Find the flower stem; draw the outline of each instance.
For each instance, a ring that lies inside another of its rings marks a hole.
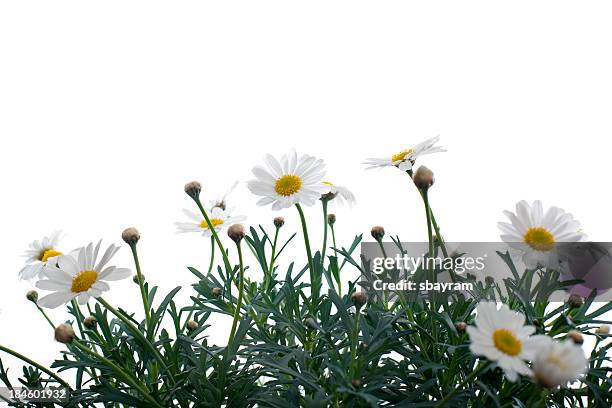
[[[148,300],[148,296],[145,289],[143,276],[142,274],[138,256],[136,247],[136,243],[130,243],[129,245],[132,253],[137,273],[138,280],[146,319],[147,329],[150,325],[150,306]]]
[[[315,301],[318,297],[319,293],[318,280],[315,279],[315,273],[314,266],[310,244],[309,239],[305,217],[302,209],[299,203],[296,203],[295,205],[299,213],[300,218],[302,227],[309,268],[311,285],[311,303],[310,308],[312,313],[314,314],[315,309],[314,307]]]
[[[445,406],[464,386],[473,380],[483,371],[491,364],[488,360],[486,363],[482,364],[474,370],[458,385],[441,400],[440,400],[436,406],[436,408],[440,408]]]
[[[274,239],[272,245],[270,263],[268,273],[266,277],[265,278],[264,287],[264,291],[268,291],[268,287],[271,282],[272,276],[274,269],[274,265],[276,254],[276,249],[278,238],[280,227],[275,227],[275,234]]]
[[[0,345],[0,351],[3,351],[21,360],[45,373],[54,379],[63,386],[67,388],[72,391],[72,389],[68,383],[66,382],[56,374],[51,371],[38,363],[23,355],[9,348]]]
[[[327,247],[328,229],[327,215],[328,213],[328,200],[324,198],[320,200],[322,201],[323,218],[324,228],[323,241],[321,255],[321,264],[324,265],[325,261],[325,256]]]
[[[44,317],[48,323],[49,323],[53,330],[55,330],[56,326],[55,325],[52,321],[47,314],[40,306],[36,305],[37,308]]]
[[[210,274],[214,265],[215,251],[215,242],[214,237],[211,236],[211,250],[210,261],[208,270],[208,274]]]
[[[200,200],[199,197],[195,197],[194,200],[201,212],[205,220],[214,240],[215,240],[219,248],[223,258],[224,264],[228,273],[233,270],[228,258],[224,247],[219,237],[215,228],[211,222],[209,217]]]
[[[338,284],[338,294],[341,298],[342,296],[342,289],[340,275],[340,271],[339,273],[340,268],[338,264],[338,259],[337,248],[335,232],[334,225],[332,224],[331,223],[330,227],[332,238],[333,245],[334,255],[336,259],[336,264],[338,267],[337,286]]]
[[[243,297],[244,285],[244,274],[243,259],[241,247],[240,242],[236,242],[239,259],[239,273],[238,292],[238,296],[233,318],[233,321],[228,341],[228,351],[230,346],[233,342],[238,322],[240,315]]]

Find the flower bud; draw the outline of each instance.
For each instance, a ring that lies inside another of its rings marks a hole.
[[[576,294],[572,294],[569,298],[567,303],[570,308],[578,308],[582,306],[583,306],[585,299],[581,296]]]
[[[359,346],[359,350],[364,351],[366,351],[368,349],[369,345],[367,342],[361,342]]]
[[[336,220],[336,215],[332,213],[327,216],[327,221],[330,226],[333,226],[335,224]]]
[[[378,241],[381,241],[385,234],[385,231],[383,227],[381,226],[373,226],[371,230],[371,234],[374,239]]]
[[[243,225],[241,224],[232,224],[228,229],[227,235],[235,242],[238,243],[244,238],[245,234],[245,229]]]
[[[490,286],[494,285],[495,281],[495,279],[491,276],[486,276],[485,279],[485,283],[489,286]]]
[[[351,300],[357,309],[359,309],[364,305],[365,305],[368,299],[368,297],[366,293],[362,291],[358,291],[360,292],[356,292],[351,295]]]
[[[212,288],[212,293],[215,297],[219,297],[221,295],[222,291],[222,289],[218,287],[214,287],[216,288]]]
[[[138,230],[137,229],[133,227],[129,227],[124,230],[121,235],[124,242],[125,242],[129,245],[134,245],[138,242],[140,238],[140,234]]]
[[[597,328],[596,333],[602,335],[608,335],[610,332],[610,326],[605,324],[603,324]]]
[[[353,379],[351,382],[352,386],[356,388],[361,388],[362,384],[362,381],[359,379]]]
[[[198,329],[199,325],[198,324],[195,320],[189,320],[187,323],[187,327],[188,331],[192,332]]]
[[[36,303],[38,299],[38,292],[34,290],[31,290],[27,292],[26,296],[27,300],[32,301],[30,302]]]
[[[466,331],[467,324],[464,322],[463,321],[456,323],[455,326],[458,333],[462,333]]]
[[[541,326],[540,320],[538,319],[533,319],[531,323],[532,323],[533,326],[537,328]]]
[[[186,184],[185,185],[184,190],[187,195],[194,199],[198,198],[200,194],[202,187],[200,183],[196,181],[193,181]]]
[[[578,331],[576,330],[572,330],[567,333],[567,337],[572,340],[575,344],[580,345],[584,344],[584,338],[582,334]]]
[[[274,218],[273,222],[276,228],[280,228],[284,225],[285,221],[284,218],[279,216]]]
[[[64,344],[68,344],[72,342],[76,336],[76,335],[73,329],[69,324],[63,323],[56,327],[55,332],[55,340],[59,342]]]
[[[311,317],[309,317],[304,320],[304,322],[305,326],[310,329],[313,330],[317,330],[319,327],[316,321],[316,320]]]
[[[141,275],[141,278],[140,278],[138,274],[135,274],[132,279],[134,283],[139,284],[140,284],[140,279],[141,279],[142,279],[143,284],[145,280],[144,275]]]
[[[87,316],[83,321],[84,326],[89,329],[95,329],[97,325],[97,319],[93,316]]]
[[[434,182],[434,176],[432,171],[428,168],[424,166],[420,166],[415,173],[413,177],[413,181],[416,186],[420,189],[425,190],[432,186]]]

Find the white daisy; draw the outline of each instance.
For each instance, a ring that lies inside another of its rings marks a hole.
[[[541,384],[549,388],[555,388],[558,386],[563,386],[578,379],[587,369],[587,360],[581,347],[577,345],[571,340],[557,341],[551,340],[547,346],[542,348],[536,356],[534,360],[533,368],[535,379]]]
[[[393,166],[398,168],[402,171],[406,171],[411,170],[418,157],[429,154],[447,151],[443,148],[435,145],[439,140],[439,136],[436,136],[418,144],[411,148],[405,149],[397,153],[392,155],[388,158],[367,158],[364,164],[368,165],[367,169],[379,168]]]
[[[253,194],[263,196],[256,204],[260,205],[273,204],[272,209],[279,210],[297,204],[313,205],[327,189],[321,181],[325,173],[325,165],[322,160],[308,155],[299,156],[294,151],[283,156],[280,161],[268,154],[265,158],[267,168],[256,166],[251,170],[257,179],[248,182],[248,187]]]
[[[548,338],[542,335],[530,336],[535,332],[535,327],[531,325],[526,326],[524,316],[510,309],[504,304],[498,310],[495,302],[479,302],[476,311],[477,315],[474,326],[466,327],[471,340],[470,349],[475,355],[483,355],[488,359],[497,363],[499,367],[503,369],[507,379],[513,382],[517,380],[518,374],[531,375],[531,371],[525,362],[533,360],[536,354],[543,345],[547,344]]]
[[[57,257],[63,254],[62,252],[58,251],[58,244],[61,232],[59,231],[54,231],[50,236],[46,236],[39,240],[34,241],[29,245],[29,249],[25,251],[26,263],[19,273],[19,278],[28,280],[40,276],[46,264],[48,263],[53,265],[57,262]]]
[[[124,279],[131,275],[130,269],[106,265],[118,250],[120,248],[112,244],[106,250],[99,262],[97,262],[101,241],[94,247],[93,243],[77,250],[76,257],[69,255],[62,255],[57,258],[57,267],[49,265],[45,268],[44,274],[47,279],[40,280],[35,284],[38,288],[54,292],[39,299],[37,303],[40,307],[55,308],[77,297],[80,304],[86,304],[91,297],[99,297],[104,291],[108,291],[110,287],[106,281],[114,281]]]
[[[246,216],[231,216],[233,209],[223,209],[218,206],[216,206],[211,209],[207,210],[207,214],[214,228],[217,232],[226,227],[245,220]],[[188,222],[176,222],[175,225],[177,226],[178,232],[196,232],[200,233],[204,236],[208,237],[213,236],[207,222],[201,214],[197,214],[184,208],[183,211],[192,221]]]
[[[579,230],[580,223],[575,220],[572,215],[557,207],[551,207],[544,213],[542,203],[538,200],[531,206],[524,200],[516,204],[516,214],[509,211],[503,211],[511,223],[499,222],[498,226],[502,232],[501,239],[510,245],[514,252],[518,251],[527,267],[534,268],[542,266],[558,269],[559,259],[555,246],[556,242],[578,242],[584,239],[585,235]]]
[[[354,194],[346,187],[337,185],[327,181],[322,181],[325,187],[325,190],[322,195],[323,199],[333,200],[342,205],[345,201],[351,207],[356,201]]]
[[[227,198],[234,190],[238,184],[237,180],[228,190],[224,195],[214,200],[210,201],[208,205],[210,208],[219,207],[224,210],[227,208]]]

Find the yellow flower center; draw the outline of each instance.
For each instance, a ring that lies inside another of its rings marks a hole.
[[[403,151],[399,153],[393,155],[391,159],[392,162],[403,161],[405,160],[406,156],[412,153],[413,151],[413,149],[408,149],[410,150]]]
[[[506,329],[498,329],[493,332],[492,337],[496,348],[506,354],[513,356],[517,355],[521,352],[522,346],[521,342],[510,330]]]
[[[71,291],[74,293],[80,293],[89,290],[96,281],[99,274],[94,270],[83,270],[78,273],[72,280]]]
[[[53,249],[45,249],[39,256],[39,260],[42,262],[47,262],[48,259],[54,257],[64,254],[61,252],[57,251]]]
[[[554,236],[550,232],[544,228],[540,227],[532,227],[525,233],[523,238],[525,243],[526,243],[532,248],[537,251],[542,251],[542,252],[551,250],[554,246],[555,242]]]
[[[288,174],[290,175],[285,175],[276,180],[274,188],[276,192],[280,195],[285,197],[290,196],[296,193],[300,189],[302,185],[302,181],[299,176]]]
[[[224,220],[223,220],[219,218],[212,218],[211,217],[210,222],[214,228],[215,227],[224,223]],[[200,227],[204,229],[209,229],[208,224],[206,220],[204,220],[200,223]]]

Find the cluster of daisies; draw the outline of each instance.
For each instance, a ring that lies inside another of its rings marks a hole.
[[[478,305],[475,326],[467,328],[471,341],[471,352],[496,362],[510,381],[516,381],[518,374],[532,376],[553,386],[562,385],[579,377],[586,370],[586,361],[582,349],[569,341],[560,342],[547,336],[533,335],[535,327],[524,325],[524,317],[503,305],[498,309],[495,303],[482,302]],[[127,278],[131,273],[129,269],[107,265],[119,247],[110,244],[98,261],[100,242],[86,246],[65,254],[58,248],[59,232],[54,234],[32,243],[26,254],[28,261],[20,273],[23,279],[38,279],[36,287],[52,292],[38,300],[38,306],[54,308],[75,299],[83,305],[92,297],[96,298],[109,289],[107,282]],[[325,162],[310,155],[298,155],[294,150],[278,159],[270,155],[265,156],[264,165],[255,166],[252,171],[255,178],[247,183],[249,190],[260,198],[257,205],[271,205],[273,210],[303,205],[311,206],[320,201],[333,201],[352,205],[356,198],[347,188],[325,180]],[[516,213],[505,211],[510,223],[498,223],[502,233],[501,237],[522,260],[527,267],[554,267],[558,265],[558,257],[555,250],[555,243],[582,241],[584,237],[572,215],[554,206],[544,211],[541,202],[536,201],[531,205],[522,200],[516,206]],[[235,189],[237,182],[220,198],[207,202],[204,210],[208,215],[208,221],[204,216],[185,209],[184,213],[190,221],[175,223],[179,232],[194,232],[210,237],[215,232],[245,220],[245,216],[233,216],[233,208],[227,205],[228,195]],[[417,159],[424,155],[446,151],[438,143],[440,137],[435,137],[385,158],[366,159],[367,169],[387,167],[396,168],[411,175]],[[526,362],[532,362],[531,369]]]

